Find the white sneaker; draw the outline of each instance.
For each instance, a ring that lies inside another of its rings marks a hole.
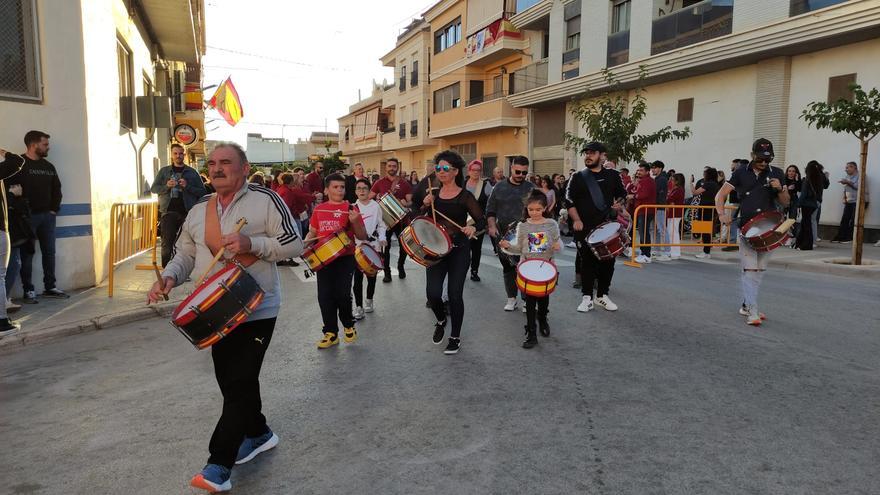
[[[593,304],[591,296],[583,296],[582,301],[578,307],[576,311],[584,313],[588,312],[594,308],[594,304]]]
[[[630,247],[626,247],[623,252],[624,252],[624,256],[628,258],[632,256],[632,250]]]
[[[878,241],[873,245],[876,247],[880,247],[880,241]]]
[[[651,263],[651,259],[643,254],[639,254],[635,259],[637,263],[647,264]]]
[[[527,313],[527,308],[525,302],[526,301],[522,301],[522,305],[521,309],[522,313]]]
[[[660,255],[656,257],[656,261],[661,262],[671,261],[672,259],[670,256],[666,255]]]
[[[704,253],[700,252],[695,255],[695,258],[703,259],[707,258],[711,258],[711,255],[708,253]]]
[[[618,306],[614,303],[610,299],[607,295],[597,298],[596,303],[600,306],[609,311],[614,311],[618,310]]]
[[[506,303],[504,307],[504,311],[513,311],[516,307],[517,299],[515,298],[508,298]]]
[[[12,313],[16,312],[21,309],[22,306],[13,302],[12,301],[12,300],[7,298],[6,301],[6,305],[5,305],[7,313]]]
[[[365,300],[364,311],[367,313],[371,313],[374,311],[374,307],[373,300],[371,299],[367,299]]]
[[[761,326],[762,320],[756,308],[752,307],[753,308],[749,308],[749,314],[746,319],[746,323],[751,326]]]
[[[364,309],[359,306],[354,309],[353,314],[353,318],[356,320],[360,320],[364,318],[365,317],[364,313]]]
[[[576,249],[576,244],[574,241],[570,241],[564,245],[566,247]]]

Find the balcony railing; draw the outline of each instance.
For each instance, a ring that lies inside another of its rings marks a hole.
[[[510,94],[518,93],[546,85],[548,81],[548,61],[545,59],[514,71],[513,85],[510,89]]]
[[[794,16],[802,14],[823,8],[843,3],[850,0],[791,0],[790,7],[790,16]]]
[[[413,120],[410,124],[410,136],[417,136],[418,134],[418,122],[417,120]]]
[[[399,129],[399,138],[401,138],[402,139],[406,137],[406,125],[405,123],[401,123]]]
[[[565,64],[579,59],[580,55],[579,48],[576,48],[563,53],[562,59],[562,63]]]
[[[706,0],[654,20],[652,28],[652,37],[651,54],[655,55],[732,33],[733,0]]]
[[[613,67],[625,63],[629,61],[629,50],[630,32],[628,30],[612,34],[608,37],[607,48],[607,67]]]
[[[524,12],[524,11],[540,2],[542,0],[516,0],[516,12],[519,13]]]
[[[406,78],[405,76],[401,76],[399,79],[399,91],[403,92],[404,91],[406,90]]]
[[[466,102],[466,106],[471,106],[482,103],[498,99],[503,97],[506,95],[504,91],[496,91],[486,95],[475,96]]]

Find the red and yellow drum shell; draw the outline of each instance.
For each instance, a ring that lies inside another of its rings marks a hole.
[[[354,256],[355,256],[356,265],[359,270],[369,277],[372,277],[377,275],[379,271],[383,269],[382,256],[371,246],[367,244],[361,244],[356,247]]]
[[[331,263],[344,254],[348,248],[352,245],[352,240],[343,229],[316,241],[313,245],[304,251],[301,257],[308,265],[312,271],[318,271]]]
[[[539,259],[528,259],[521,262],[517,267],[517,273],[516,284],[519,290],[528,296],[539,297],[544,297],[548,296],[555,290],[558,280],[558,268],[552,261]],[[522,268],[529,263],[535,263],[537,262],[545,264],[552,268],[554,275],[548,280],[538,280],[530,279],[529,276],[524,274]]]

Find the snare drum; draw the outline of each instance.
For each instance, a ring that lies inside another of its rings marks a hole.
[[[612,260],[622,252],[630,243],[630,239],[624,227],[619,223],[615,221],[608,221],[601,224],[591,231],[586,241],[591,250],[598,259],[606,261]]]
[[[356,247],[354,256],[356,262],[357,268],[367,276],[370,277],[376,276],[379,271],[383,269],[383,258],[371,245],[364,243]]]
[[[386,193],[377,199],[381,209],[384,223],[389,230],[393,228],[402,220],[406,218],[409,213],[409,209],[405,208],[395,196],[390,193]]]
[[[345,253],[352,244],[351,240],[344,230],[340,230],[332,234],[317,240],[314,245],[305,250],[301,257],[308,265],[312,271],[317,271],[329,264]]]
[[[517,273],[516,284],[520,291],[529,296],[538,297],[546,297],[554,291],[557,285],[558,275],[558,270],[556,266],[552,261],[540,259],[528,259],[517,265]]]
[[[507,228],[498,240],[499,245],[501,241],[508,241],[512,245],[508,248],[502,248],[500,245],[498,246],[499,254],[505,258],[510,265],[515,265],[518,263],[521,253],[516,245],[516,235],[517,227],[519,222],[512,222]]]
[[[453,246],[451,238],[444,227],[435,222],[430,216],[420,216],[413,219],[409,226],[404,229],[400,235],[401,245],[406,253],[415,261],[423,266],[428,267],[434,265],[451,251]]]
[[[777,228],[783,223],[785,219],[782,213],[775,211],[767,211],[759,214],[752,218],[741,227],[740,232],[746,242],[750,244],[755,251],[762,252],[768,252],[784,244],[785,241],[789,239],[790,235],[788,230],[782,233],[777,232]]]
[[[239,263],[231,263],[199,286],[192,294],[179,304],[172,314],[172,324],[198,349],[209,347],[230,333],[240,324],[257,308],[264,298],[264,292],[253,277]]]

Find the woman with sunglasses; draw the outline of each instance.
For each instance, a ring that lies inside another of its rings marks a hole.
[[[426,215],[431,215],[432,206],[437,211],[436,219],[450,234],[453,244],[452,250],[436,264],[427,269],[427,291],[429,303],[437,319],[433,336],[433,342],[438,345],[443,342],[447,320],[447,316],[442,298],[444,279],[448,278],[449,311],[452,321],[452,328],[444,354],[456,354],[460,347],[460,335],[464,312],[463,289],[470,262],[469,238],[473,237],[476,231],[485,229],[486,221],[479,204],[472,194],[464,188],[464,173],[465,163],[461,156],[450,150],[439,152],[434,158],[435,173],[441,187],[431,189],[422,201],[422,212]],[[468,213],[474,220],[474,226],[466,226]]]

